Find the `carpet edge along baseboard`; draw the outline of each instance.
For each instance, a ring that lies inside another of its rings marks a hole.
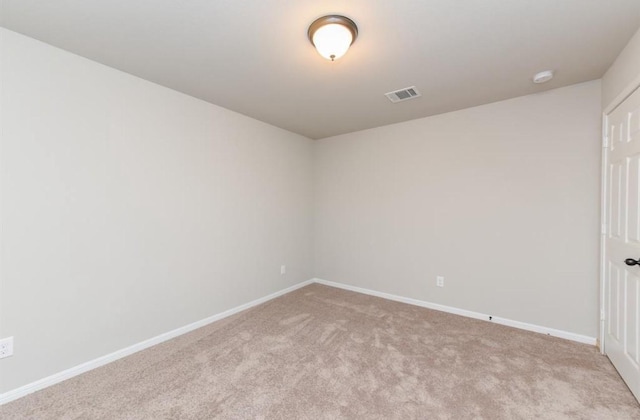
[[[0,395],[0,405],[2,405],[61,382],[102,366],[177,337],[261,304],[313,283],[315,279],[310,279],[257,299],[203,319],[164,333],[89,361],[80,364],[6,392]]]
[[[504,318],[416,299],[401,296],[317,278],[313,278],[302,282],[247,303],[178,328],[78,365],[6,392],[0,395],[0,405],[4,404],[94,369],[174,338],[263,303],[313,283],[317,283],[346,290],[431,309],[471,318],[482,320],[520,329],[548,335],[590,345],[596,345],[596,338],[575,333]]]

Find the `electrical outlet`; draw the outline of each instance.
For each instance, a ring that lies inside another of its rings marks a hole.
[[[281,275],[287,274],[286,273],[286,265],[281,265],[281,267],[280,271]]]
[[[436,285],[439,287],[444,287],[444,277],[442,276],[437,276],[436,279]]]
[[[8,357],[13,355],[13,337],[9,337],[0,340],[0,359],[3,358]]]

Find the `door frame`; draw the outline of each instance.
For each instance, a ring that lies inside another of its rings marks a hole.
[[[607,195],[608,191],[607,186],[608,182],[607,171],[607,151],[609,139],[608,138],[608,115],[614,111],[618,106],[638,89],[640,89],[640,74],[638,74],[634,80],[629,84],[603,109],[602,116],[602,131],[601,182],[601,201],[600,205],[601,209],[600,246],[600,262],[599,285],[600,292],[599,323],[599,331],[597,343],[601,354],[606,354],[605,329],[606,279],[606,252],[605,245],[607,222]]]

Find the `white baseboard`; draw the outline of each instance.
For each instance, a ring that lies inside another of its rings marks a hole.
[[[320,284],[352,291],[391,300],[418,306],[463,316],[491,322],[524,330],[531,331],[595,346],[597,342],[596,338],[565,331],[494,316],[429,302],[400,296],[358,287],[316,278],[313,281]]]
[[[498,317],[480,313],[377,291],[325,280],[314,278],[255,300],[201,320],[159,335],[141,342],[57,373],[7,392],[0,394],[0,405],[4,404],[37,391],[53,385],[99,367],[184,334],[268,301],[313,283],[317,283],[400,302],[454,314],[492,322],[521,329],[540,333],[596,346],[596,338]]]
[[[4,404],[76,376],[99,367],[184,334],[214,322],[230,316],[278,297],[315,282],[315,279],[311,279],[239,306],[154,337],[106,355],[81,364],[20,387],[6,392],[0,395],[0,405]]]

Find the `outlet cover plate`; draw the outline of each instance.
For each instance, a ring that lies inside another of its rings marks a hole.
[[[8,338],[1,339],[0,342],[0,359],[3,358],[8,357],[13,355],[13,337],[6,337]]]

